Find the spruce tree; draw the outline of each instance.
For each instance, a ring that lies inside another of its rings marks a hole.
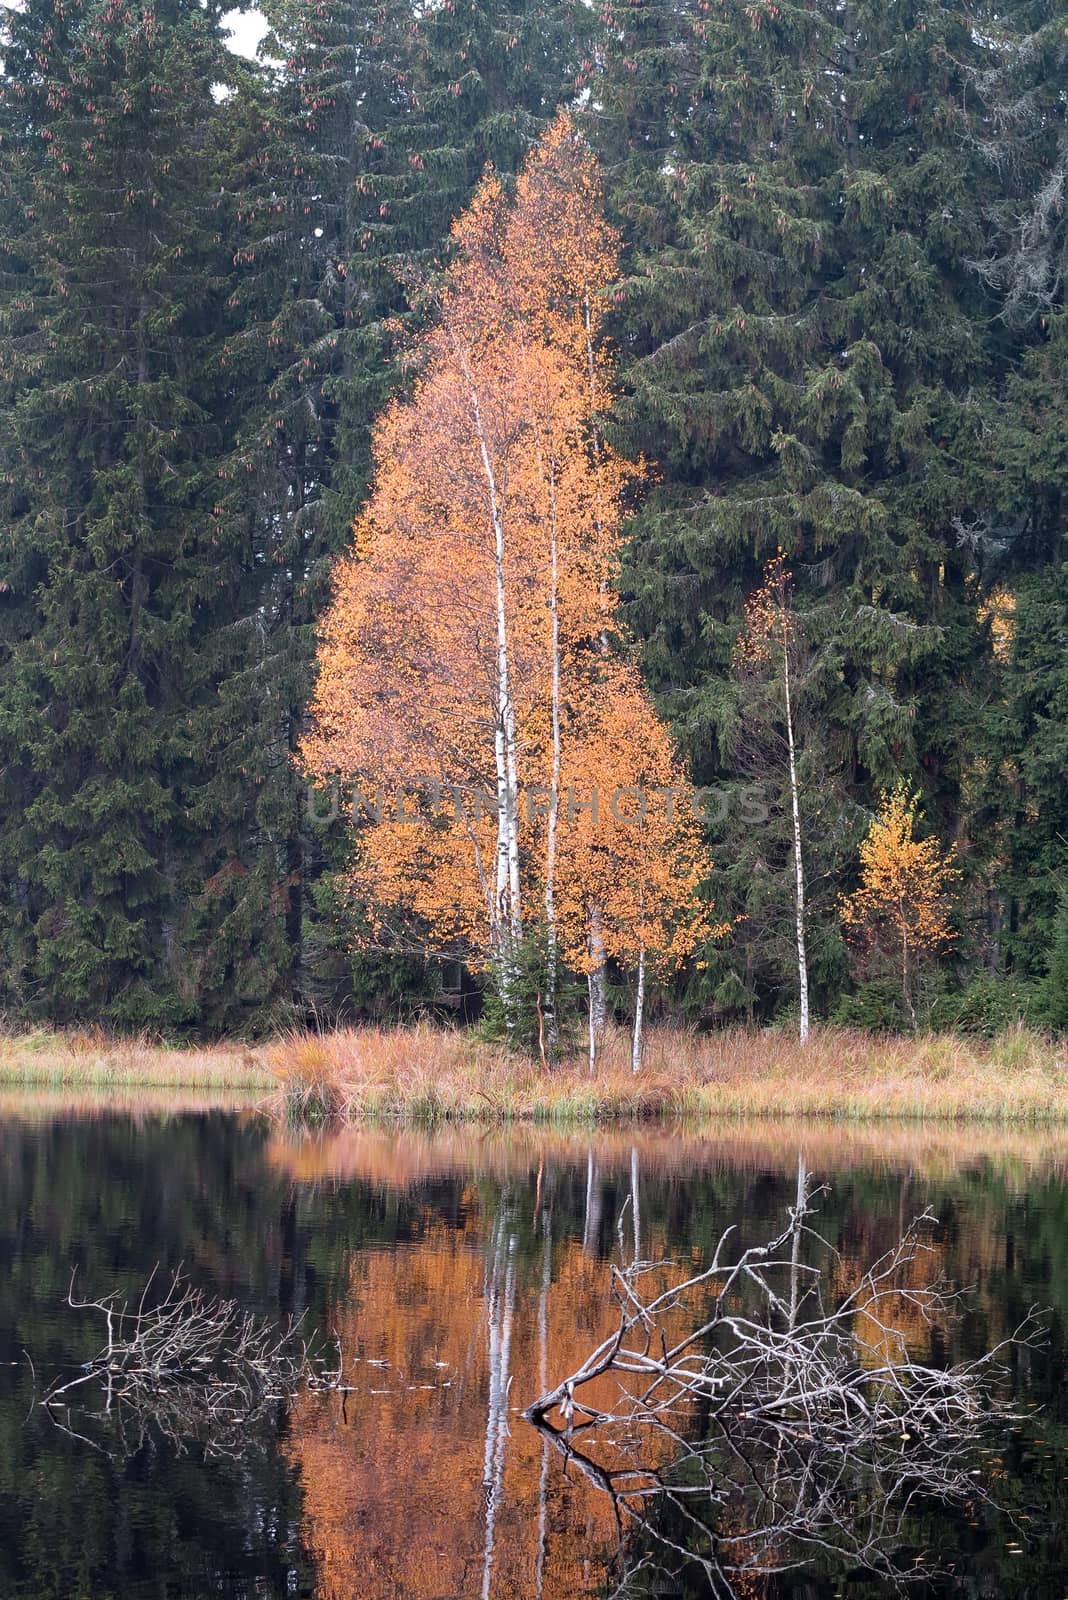
[[[0,89],[0,166],[10,221],[0,283],[4,529],[0,551],[0,933],[5,999],[62,1018],[76,1013],[160,1026],[196,1017],[196,983],[186,949],[206,875],[216,817],[225,804],[213,765],[222,734],[217,690],[230,669],[227,620],[238,568],[224,528],[213,518],[204,462],[217,438],[208,357],[219,306],[221,261],[206,154],[215,102],[211,87],[227,76],[216,11],[191,0],[32,0],[5,15],[5,77]]]
[[[981,749],[988,762],[982,791],[983,823],[999,847],[1001,868],[997,885],[1000,915],[997,964],[1010,967],[1026,980],[1041,980],[1045,972],[1057,913],[1058,887],[1068,869],[1068,802],[1064,776],[1068,766],[1068,558],[1016,579],[1009,621],[1011,636],[1003,696],[981,730]]]
[[[1061,889],[1053,931],[1053,939],[1046,982],[1046,1012],[1050,1024],[1061,1034],[1068,1033],[1068,891]]]
[[[1068,111],[1061,86],[1068,68],[1068,40],[1061,7],[1042,0],[1023,11],[1028,24],[974,81],[984,112],[985,131],[979,146],[985,165],[983,208],[991,233],[976,270],[993,293],[1005,374],[987,433],[998,493],[965,530],[985,575],[984,624],[1001,671],[998,691],[975,731],[979,760],[977,827],[994,843],[997,871],[991,890],[989,965],[1010,967],[1025,980],[1039,980],[1046,968],[1057,913],[1058,891],[1068,869],[1068,810],[1064,782],[1068,709],[1068,430],[1068,216],[1063,200],[1068,177]]]

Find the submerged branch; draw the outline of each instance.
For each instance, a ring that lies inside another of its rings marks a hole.
[[[941,1324],[960,1310],[961,1296],[941,1278],[917,1287],[913,1269],[930,1251],[931,1211],[916,1218],[899,1241],[850,1287],[841,1287],[842,1263],[810,1225],[814,1192],[802,1168],[787,1228],[767,1244],[729,1253],[733,1230],[725,1231],[707,1268],[655,1294],[646,1285],[668,1265],[637,1261],[612,1271],[619,1324],[576,1370],[533,1402],[524,1414],[575,1469],[610,1496],[619,1526],[629,1533],[620,1555],[627,1573],[654,1565],[676,1577],[687,1566],[702,1569],[713,1594],[733,1596],[739,1574],[777,1572],[831,1553],[899,1581],[898,1551],[918,1500],[965,1504],[986,1498],[977,1469],[977,1446],[991,1428],[1018,1420],[998,1391],[1012,1350],[1036,1344],[1044,1330],[1034,1310],[1011,1336],[979,1358],[943,1367],[916,1360],[906,1333]],[[815,1240],[830,1254],[830,1270],[802,1260],[802,1247]],[[907,1572],[914,1579],[922,1565],[914,1559]]]
[[[116,1292],[97,1299],[76,1299],[73,1274],[66,1301],[73,1310],[96,1312],[103,1318],[105,1342],[73,1377],[53,1381],[40,1402],[58,1427],[110,1454],[114,1452],[71,1425],[72,1407],[85,1426],[104,1424],[120,1455],[129,1456],[155,1434],[182,1450],[195,1441],[209,1454],[236,1455],[247,1446],[256,1422],[303,1383],[319,1388],[341,1386],[341,1354],[334,1372],[300,1335],[301,1318],[289,1320],[283,1328],[240,1307],[238,1303],[193,1287],[179,1267],[155,1305],[149,1302],[157,1268],[149,1277],[138,1301],[132,1305]],[[103,1401],[96,1409],[90,1396]]]

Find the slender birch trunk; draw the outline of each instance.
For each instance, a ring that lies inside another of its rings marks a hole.
[[[799,799],[792,707],[789,648],[784,619],[784,635],[783,646],[785,703],[793,829],[795,876],[796,944],[800,999],[800,1043],[805,1044],[809,1033],[809,991],[805,934],[805,893]]]
[[[505,532],[501,500],[488,444],[478,395],[464,350],[454,336],[450,339],[465,379],[487,490],[487,497],[494,542],[498,722],[495,731],[495,758],[497,789],[497,835],[495,927],[491,931],[497,942],[496,954],[506,1023],[510,1035],[516,1026],[516,967],[522,936],[521,888],[517,817],[517,767],[515,713],[512,696],[505,572]]]
[[[559,595],[559,559],[557,509],[554,472],[550,468],[549,479],[550,507],[550,550],[551,692],[552,763],[550,789],[550,807],[547,826],[545,903],[546,927],[546,984],[545,1021],[546,1047],[549,1060],[555,1060],[558,1048],[557,996],[558,982],[558,942],[555,909],[555,877],[561,770],[561,685]]]
[[[592,1075],[596,1069],[598,1044],[603,1033],[607,1010],[607,984],[601,912],[599,906],[592,906],[590,915],[589,951],[595,965],[588,977],[589,1015],[589,1070]],[[600,467],[602,439],[594,418],[598,400],[598,394],[590,296],[586,291],[583,306],[590,404],[592,449],[596,469]],[[600,470],[595,472],[595,508],[594,525],[598,543],[598,560],[602,555],[601,545],[602,527]],[[600,633],[600,650],[606,654],[609,647],[607,632]],[[603,575],[599,585],[602,598],[607,592],[607,581]]]
[[[916,1013],[911,994],[911,981],[910,976],[908,936],[907,931],[902,931],[902,968],[903,994],[910,1018],[912,1029],[916,1030]]]
[[[592,1075],[596,1069],[599,1043],[604,1031],[607,1009],[605,966],[605,953],[600,908],[595,906],[591,908],[588,943],[591,967],[587,975],[589,1024],[589,1070]]]
[[[641,1068],[643,1047],[643,1020],[645,989],[645,951],[643,947],[639,954],[631,1063],[633,1073],[637,1074]]]

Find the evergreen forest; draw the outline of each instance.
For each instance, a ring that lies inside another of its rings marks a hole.
[[[591,150],[618,253],[597,305],[618,395],[596,420],[607,451],[642,466],[627,491],[612,611],[637,647],[642,680],[701,798],[705,943],[658,984],[651,1008],[705,1026],[797,1014],[796,840],[804,841],[807,966],[803,1012],[863,1027],[917,1023],[991,1033],[1016,1019],[1068,1029],[1068,11],[1063,0],[597,0],[262,0],[266,32],[255,60],[235,53],[217,0],[25,0],[0,12],[0,1011],[27,1023],[95,1022],[167,1036],[263,1031],[312,1019],[475,1014],[482,979],[455,961],[420,955],[417,927],[393,946],[366,936],[370,913],[351,892],[352,829],[342,805],[301,766],[332,573],[373,486],[372,427],[418,380],[410,357],[456,246],[455,225],[491,168],[504,192],[562,110]],[[872,825],[894,805],[952,891],[938,915],[939,950],[913,979],[848,936]],[[770,675],[739,658],[738,642],[775,561],[789,565],[789,726]]]

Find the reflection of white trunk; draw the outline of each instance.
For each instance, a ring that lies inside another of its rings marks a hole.
[[[492,1262],[488,1280],[489,1393],[483,1475],[486,1509],[482,1594],[483,1600],[490,1600],[496,1519],[503,1488],[506,1440],[508,1436],[507,1409],[510,1386],[510,1350],[515,1297],[515,1265],[516,1235],[506,1232],[503,1216],[496,1226]]]
[[[634,1258],[637,1263],[641,1258],[641,1221],[640,1198],[639,1159],[636,1145],[631,1147],[630,1176]]]
[[[638,1073],[642,1063],[643,1037],[643,1021],[645,990],[645,951],[643,947],[639,955],[634,1024],[632,1043],[632,1072]]]
[[[589,1020],[589,1069],[591,1074],[596,1070],[598,1046],[603,1035],[607,1012],[605,952],[600,910],[596,906],[591,909],[588,940],[591,969],[588,974]]]
[[[551,1284],[551,1253],[552,1247],[551,1210],[542,1214],[543,1248],[542,1281],[538,1317],[539,1361],[539,1393],[546,1393],[548,1386],[547,1311],[549,1291]],[[538,1536],[535,1581],[536,1600],[543,1600],[544,1573],[547,1544],[548,1507],[547,1496],[549,1465],[549,1439],[543,1436],[538,1496]]]
[[[588,1256],[597,1254],[601,1229],[602,1207],[602,1197],[597,1169],[592,1149],[588,1153],[587,1185],[583,1237],[583,1249]]]
[[[801,1231],[800,1218],[805,1205],[807,1178],[807,1170],[804,1155],[799,1152],[798,1163],[795,1220],[792,1243],[789,1326],[791,1330],[795,1327],[799,1303],[800,1257]]]
[[[793,724],[788,640],[784,638],[784,671],[785,705],[793,826],[795,873],[796,944],[800,998],[800,1042],[806,1042],[809,1031],[809,995],[805,933],[805,895],[798,785]]]

